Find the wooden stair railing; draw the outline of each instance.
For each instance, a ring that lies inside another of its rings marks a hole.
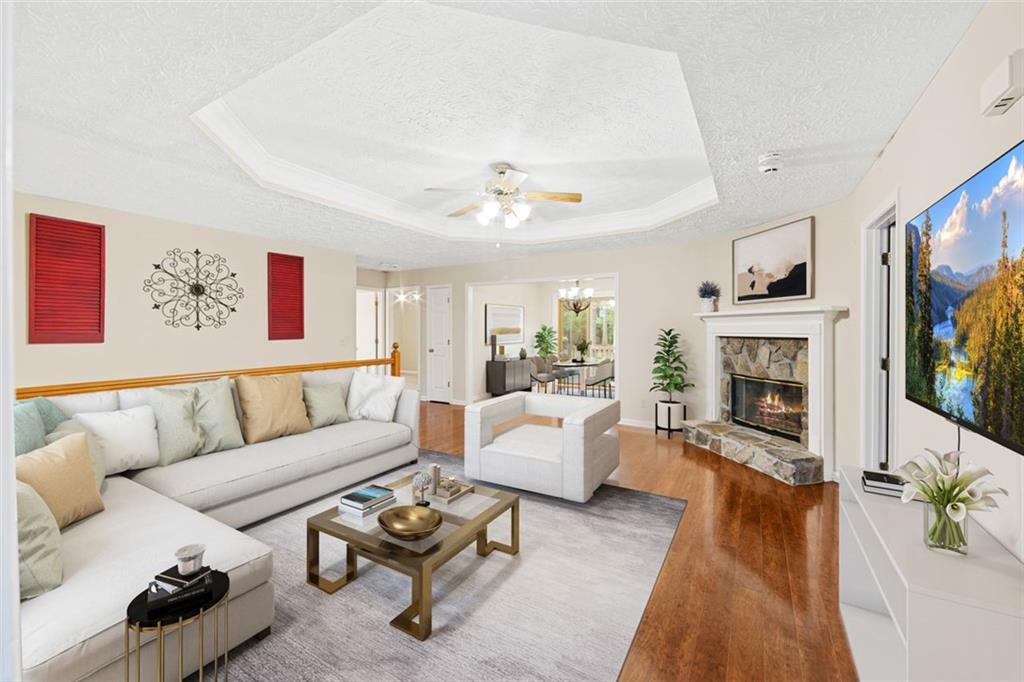
[[[25,387],[16,388],[16,399],[139,388],[206,381],[226,377],[232,378],[242,375],[262,376],[295,372],[302,372],[332,369],[384,366],[390,367],[390,376],[400,376],[401,368],[399,344],[395,342],[392,346],[392,352],[388,358],[364,360],[353,360],[218,371],[83,382]]]

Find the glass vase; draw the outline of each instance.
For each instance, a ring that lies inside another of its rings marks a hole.
[[[922,505],[924,509],[924,539],[926,546],[930,549],[948,552],[960,555],[966,555],[968,546],[968,515],[959,521],[953,520],[942,506],[926,503]]]

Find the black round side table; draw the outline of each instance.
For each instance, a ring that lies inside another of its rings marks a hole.
[[[126,611],[124,642],[124,666],[126,682],[130,680],[130,654],[133,647],[135,652],[135,680],[142,682],[141,661],[141,634],[151,632],[156,632],[156,681],[163,682],[165,678],[165,635],[171,631],[178,630],[178,680],[183,680],[183,640],[185,626],[198,620],[198,665],[199,681],[203,681],[204,659],[204,631],[206,616],[213,613],[214,641],[214,681],[219,677],[221,651],[220,638],[220,612],[224,614],[223,661],[224,679],[228,677],[229,622],[228,599],[230,580],[224,572],[212,570],[213,591],[207,599],[168,609],[156,617],[149,617],[147,605],[147,590],[144,590],[133,599]]]

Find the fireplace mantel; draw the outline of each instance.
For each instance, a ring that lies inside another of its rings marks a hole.
[[[775,308],[753,306],[746,308],[695,314],[705,322],[707,332],[705,381],[707,421],[720,421],[718,393],[723,370],[719,339],[723,337],[781,338],[805,338],[808,342],[808,450],[823,457],[825,480],[832,479],[836,470],[834,435],[834,322],[848,313],[848,308],[839,306],[810,306]]]

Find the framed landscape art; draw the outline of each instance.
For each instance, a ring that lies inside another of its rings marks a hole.
[[[733,302],[737,304],[811,298],[813,293],[814,220],[812,216],[733,240]]]
[[[521,344],[525,342],[524,332],[525,322],[525,311],[524,306],[499,304],[485,304],[485,344],[489,344],[491,335],[497,336],[497,345],[516,344]]]

